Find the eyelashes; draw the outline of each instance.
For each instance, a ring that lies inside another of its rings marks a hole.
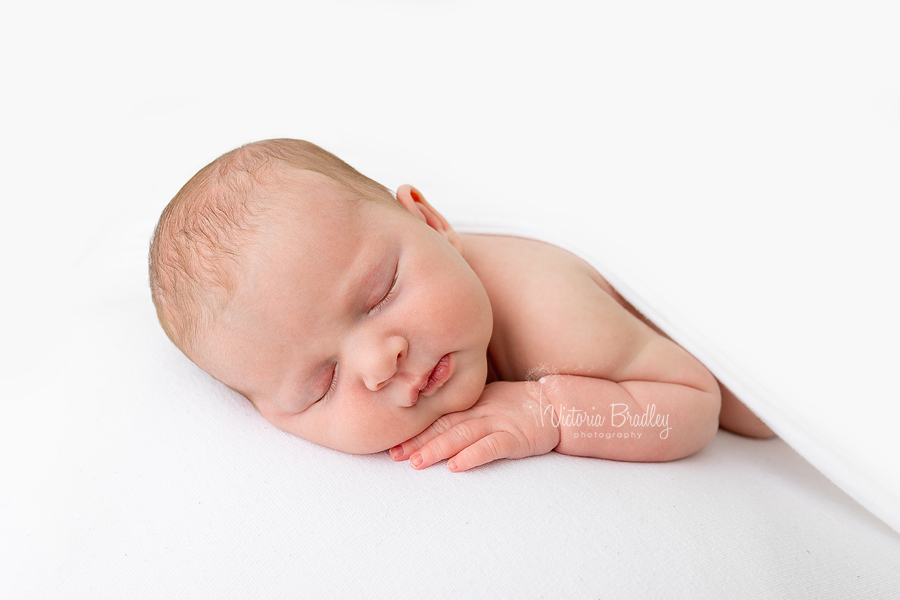
[[[368,314],[373,314],[382,308],[394,296],[397,285],[399,272],[399,268],[395,268],[394,276],[390,287],[388,291],[385,295],[373,308],[369,310]]]
[[[333,371],[330,385],[328,389],[316,402],[319,402],[326,399],[332,394],[336,387],[337,381],[337,364],[335,364]]]

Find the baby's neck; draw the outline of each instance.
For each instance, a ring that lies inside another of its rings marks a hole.
[[[485,286],[493,309],[494,299],[490,283],[490,273],[498,257],[492,256],[488,245],[490,236],[470,234],[462,234],[461,236],[466,247],[466,260]],[[492,355],[490,346],[487,351],[487,369],[486,384],[501,380]]]
[[[488,350],[487,355],[487,375],[485,385],[489,384],[499,380],[495,366],[493,360],[491,356],[490,350]]]

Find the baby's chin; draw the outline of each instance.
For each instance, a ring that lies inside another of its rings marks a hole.
[[[342,447],[337,447],[331,446],[332,448],[346,453],[359,455],[376,454],[389,450],[394,447],[409,441],[427,430],[436,421],[444,414],[439,414],[433,418],[427,419],[417,426],[398,433],[394,436],[380,437],[378,439],[364,440],[356,440],[352,443],[341,443],[336,445]]]
[[[464,379],[461,372],[455,373],[459,378],[454,387],[438,392],[451,395],[448,397],[421,397],[416,406],[402,410],[418,411],[410,413],[411,420],[395,428],[396,434],[370,436],[371,432],[362,433],[358,428],[354,435],[347,432],[343,439],[323,445],[345,453],[361,455],[381,453],[410,440],[424,432],[439,419],[445,415],[470,409],[476,404],[484,389],[487,370],[486,356],[483,364],[467,370]],[[435,408],[429,410],[430,405]]]
[[[388,444],[383,448],[366,453],[375,453],[384,451],[411,440],[427,430],[438,420],[447,414],[466,411],[473,407],[477,403],[486,384],[482,383],[480,385],[472,386],[462,398],[459,402],[454,402],[451,410],[437,414],[426,423],[428,424],[411,434],[402,436],[402,439],[397,439]]]
[[[474,400],[454,410],[444,413],[438,414],[432,418],[423,421],[424,425],[420,425],[395,436],[373,440],[356,440],[352,443],[342,443],[327,446],[346,453],[360,455],[377,454],[409,441],[427,430],[439,419],[446,414],[467,410],[472,407],[480,396],[476,396]]]

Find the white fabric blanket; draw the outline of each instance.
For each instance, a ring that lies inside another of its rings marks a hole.
[[[2,104],[5,233],[0,239],[4,286],[3,416],[0,424],[0,598],[436,597],[899,597],[900,513],[898,357],[898,240],[893,206],[900,197],[900,22],[896,2],[821,3],[765,0],[735,7],[699,0],[618,4],[489,2],[422,3],[341,1],[244,5],[157,3],[150,14],[136,7],[18,4],[7,12],[0,48],[6,58]],[[668,465],[627,464],[555,455],[499,463],[456,476],[439,466],[419,473],[382,455],[357,458],[317,447],[271,428],[240,399],[199,371],[172,347],[155,322],[146,283],[146,247],[155,219],[176,190],[209,159],[246,141],[281,136],[310,138],[389,187],[412,182],[456,225],[505,228],[559,243],[590,260],[640,309],[705,363],[781,436],[755,442],[723,432],[700,454]]]
[[[107,301],[84,315],[81,326],[45,360],[53,367],[31,393],[8,408],[0,429],[0,450],[5,460],[0,519],[0,593],[7,598],[101,598],[396,597],[416,594],[431,598],[488,597],[718,598],[725,597],[833,597],[894,598],[900,590],[900,537],[827,480],[782,440],[754,441],[721,431],[710,446],[689,459],[663,464],[630,464],[552,454],[525,460],[500,462],[463,474],[452,474],[442,465],[420,472],[380,455],[352,456],[321,448],[272,428],[243,400],[192,366],[164,337],[144,296]]]

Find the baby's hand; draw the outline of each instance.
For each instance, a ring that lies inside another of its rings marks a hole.
[[[520,458],[544,454],[556,447],[560,440],[559,428],[551,424],[556,421],[545,414],[543,420],[539,411],[541,407],[528,396],[525,382],[495,382],[486,386],[480,398],[470,410],[446,414],[417,436],[391,449],[390,456],[397,461],[408,459],[414,468],[423,469],[449,457],[448,467],[451,471],[460,472],[502,458]]]

